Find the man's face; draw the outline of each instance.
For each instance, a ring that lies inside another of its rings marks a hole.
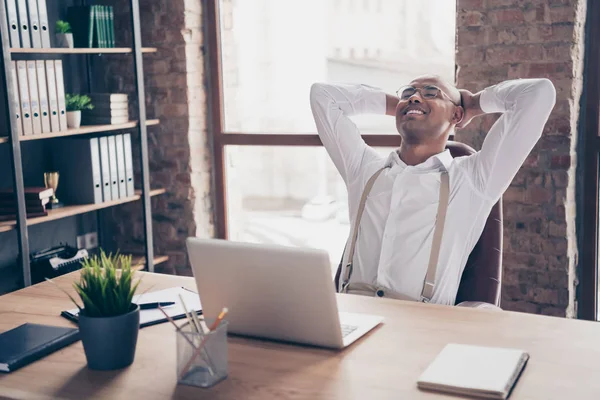
[[[447,133],[451,127],[461,119],[457,114],[457,108],[460,104],[460,94],[456,88],[448,84],[438,77],[434,76],[424,76],[413,80],[410,84],[399,91],[399,102],[396,109],[396,127],[403,140],[409,143],[424,143]]]

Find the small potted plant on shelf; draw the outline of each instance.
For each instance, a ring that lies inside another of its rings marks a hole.
[[[62,48],[73,48],[74,46],[73,36],[70,24],[67,22],[59,19],[56,23],[55,31],[56,39],[56,43],[57,47]]]
[[[99,256],[93,256],[82,262],[82,268],[79,282],[74,282],[74,287],[84,306],[80,306],[72,296],[65,292],[79,309],[78,317],[80,334],[89,368],[96,370],[111,370],[123,368],[129,366],[134,359],[139,327],[139,318],[140,307],[131,301],[141,281],[133,282],[132,256],[106,254],[101,250]]]
[[[70,94],[66,94],[65,99],[67,114],[67,126],[70,128],[79,128],[81,124],[81,110],[92,110],[94,107],[89,96],[85,95]]]

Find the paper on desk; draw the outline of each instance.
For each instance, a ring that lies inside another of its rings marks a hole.
[[[180,301],[179,294],[184,299],[185,305],[189,312],[196,311],[201,311],[201,305],[199,295],[193,291],[180,287],[175,287],[157,291],[147,292],[133,297],[132,302],[138,304],[142,303],[165,302],[176,302],[176,304],[162,308],[168,315],[174,319],[178,319],[184,317],[184,309]],[[166,319],[159,309],[151,309],[149,310],[140,310],[140,326],[142,327],[166,321]],[[71,315],[78,316],[78,308],[66,311]]]

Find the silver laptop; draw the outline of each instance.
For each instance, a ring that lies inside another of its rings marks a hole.
[[[208,318],[215,318],[223,307],[228,307],[228,331],[235,334],[338,349],[349,345],[383,321],[382,317],[372,315],[338,312],[336,297],[328,254],[321,250],[241,243],[216,239],[187,238],[187,247],[204,314]]]

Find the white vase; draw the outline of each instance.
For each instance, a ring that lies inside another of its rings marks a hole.
[[[68,128],[75,129],[80,127],[81,123],[81,111],[79,110],[77,111],[70,111],[66,113],[67,119],[67,124]]]
[[[57,33],[56,36],[56,46],[60,48],[74,48],[73,34],[71,33],[67,33],[63,34],[61,33]]]

